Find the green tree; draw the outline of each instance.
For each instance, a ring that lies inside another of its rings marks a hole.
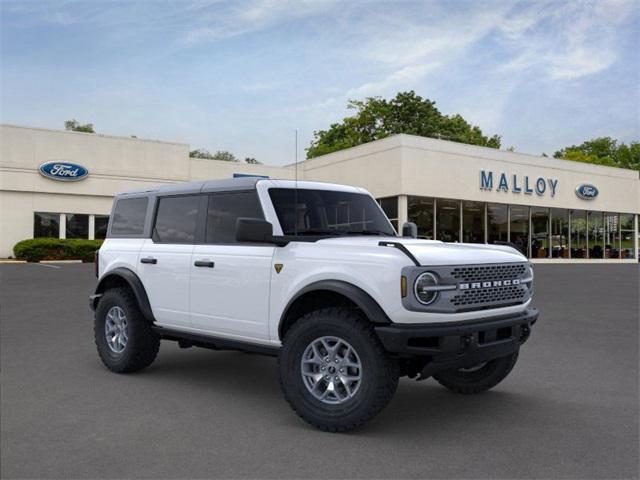
[[[253,164],[260,165],[263,163],[261,162],[255,158],[251,157],[246,157],[245,159],[245,163],[249,164]]]
[[[388,100],[378,97],[369,97],[364,100],[350,100],[347,105],[348,108],[356,111],[354,115],[344,118],[341,123],[332,124],[327,130],[315,131],[313,140],[307,151],[307,158],[322,155],[401,133],[410,134],[496,148],[500,148],[501,137],[497,135],[486,137],[480,128],[469,123],[459,114],[448,116],[442,114],[431,100],[422,98],[413,91],[398,93],[395,98]]]
[[[89,133],[95,133],[94,129],[93,124],[89,123],[83,125],[79,123],[76,119],[71,119],[73,120],[68,120],[64,122],[65,128],[68,131],[80,132]]]
[[[640,171],[640,141],[633,141],[628,145],[608,137],[599,137],[584,142],[580,145],[573,145],[562,149],[554,153],[554,158],[561,158],[574,161],[623,168],[632,169]]]
[[[238,159],[231,152],[227,151],[218,151],[212,155],[207,149],[198,149],[190,151],[189,157],[196,158],[214,160],[234,162],[238,162]]]

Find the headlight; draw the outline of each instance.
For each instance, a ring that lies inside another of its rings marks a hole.
[[[433,273],[425,272],[418,276],[414,284],[414,292],[417,299],[422,305],[428,305],[434,302],[438,295],[437,284],[438,286],[438,278]]]

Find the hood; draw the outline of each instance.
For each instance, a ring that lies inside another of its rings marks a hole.
[[[529,260],[513,247],[498,245],[454,243],[444,243],[439,241],[394,237],[370,236],[356,236],[352,237],[342,237],[323,239],[318,242],[357,247],[377,247],[379,242],[384,241],[402,243],[423,266],[445,265],[459,265],[524,262]]]

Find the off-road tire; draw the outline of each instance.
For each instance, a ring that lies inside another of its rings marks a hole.
[[[375,334],[369,322],[357,310],[348,308],[328,308],[311,312],[300,318],[286,333],[278,359],[278,369],[281,388],[287,401],[295,412],[308,423],[321,430],[332,432],[343,432],[356,428],[374,417],[389,403],[398,385],[399,371],[397,362],[389,358]],[[306,347],[315,340],[324,336],[335,336],[347,341],[358,353],[362,366],[362,383],[352,398],[339,405],[329,405],[315,398],[309,391],[302,380],[301,369],[301,360]]]
[[[475,371],[449,370],[432,375],[441,385],[456,393],[465,394],[477,394],[488,390],[494,387],[504,380],[514,367],[518,357],[518,350],[510,355],[496,359],[490,361],[480,369]]]
[[[95,312],[94,329],[94,337],[99,356],[106,367],[110,370],[117,373],[126,373],[138,371],[150,365],[155,359],[158,353],[160,345],[160,337],[152,330],[151,325],[141,312],[134,295],[129,288],[120,287],[107,290],[100,299]],[[119,353],[112,351],[108,345],[105,334],[105,326],[106,316],[110,309],[115,306],[121,307],[126,316],[127,322],[128,338],[127,343],[123,351]]]

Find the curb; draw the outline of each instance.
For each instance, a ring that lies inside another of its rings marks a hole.
[[[83,263],[82,260],[42,260],[38,262],[35,263],[50,264],[76,264]]]
[[[22,260],[4,259],[0,259],[0,264],[20,264],[27,263],[26,261]]]

